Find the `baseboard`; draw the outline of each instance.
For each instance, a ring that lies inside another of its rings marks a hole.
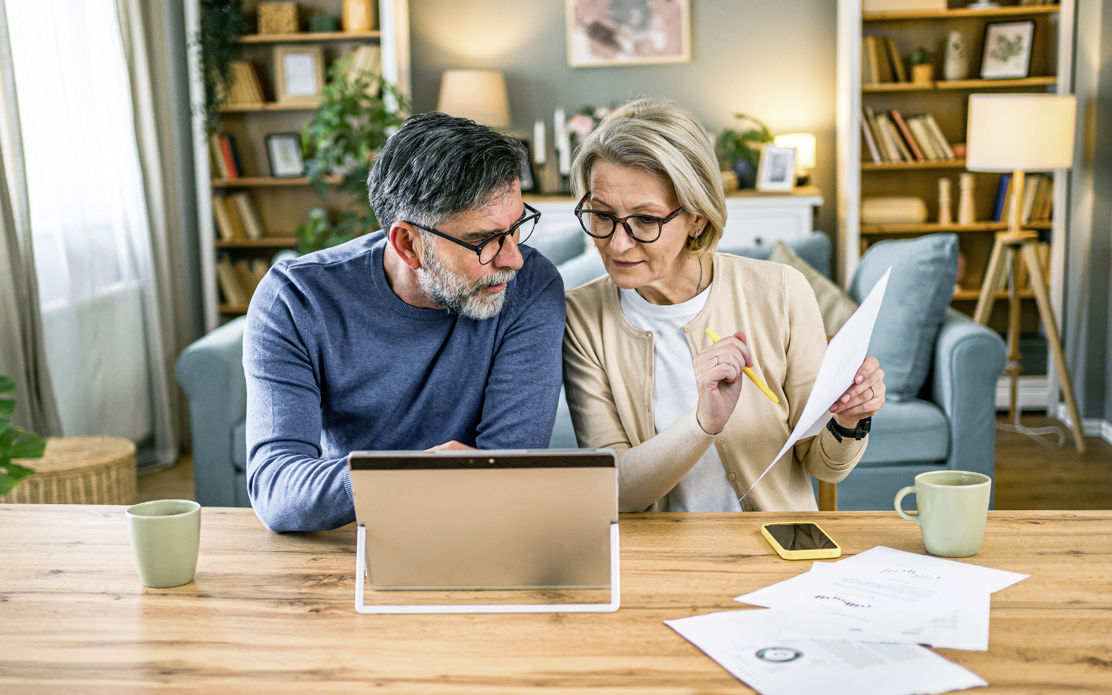
[[[1098,437],[1102,439],[1107,443],[1112,444],[1112,421],[1093,418],[1082,418],[1081,426],[1082,432],[1085,437]],[[1070,420],[1067,406],[1061,402],[1056,404],[1054,410],[1054,417],[1072,428],[1072,423]]]

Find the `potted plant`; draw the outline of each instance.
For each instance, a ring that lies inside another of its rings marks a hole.
[[[33,469],[14,463],[12,459],[25,459],[38,458],[43,455],[46,443],[43,438],[27,432],[21,428],[10,425],[10,419],[15,407],[15,384],[12,378],[0,374],[0,495],[6,494],[10,490],[20,481],[33,473]]]
[[[226,102],[231,78],[231,64],[241,58],[243,53],[242,38],[249,28],[242,7],[242,0],[201,0],[200,6],[201,12],[200,29],[194,40],[201,46],[205,95],[206,120],[209,127],[214,129],[219,126],[220,118],[219,107]]]
[[[303,253],[340,244],[375,229],[377,224],[366,196],[366,182],[374,154],[385,144],[391,130],[401,124],[409,105],[406,97],[381,76],[369,71],[349,72],[350,57],[336,62],[329,70],[330,81],[323,90],[321,100],[312,118],[302,129],[302,145],[307,176],[319,196],[325,201],[337,194],[355,199],[342,210],[313,209],[308,220],[297,228],[297,251]]]
[[[740,188],[752,188],[755,183],[756,173],[760,158],[762,146],[773,141],[772,132],[764,123],[752,116],[736,112],[734,116],[739,122],[739,127],[735,129],[729,128],[722,130],[717,140],[717,147],[720,161],[724,166],[733,170],[737,176]]]
[[[919,46],[909,54],[908,59],[912,69],[912,82],[919,83],[930,83],[933,79],[933,64],[934,54],[923,46]]]

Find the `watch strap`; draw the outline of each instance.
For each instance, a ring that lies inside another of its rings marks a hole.
[[[845,428],[838,424],[835,418],[831,417],[828,421],[826,427],[833,435],[838,442],[844,441],[842,438],[851,437],[855,440],[861,440],[870,432],[871,426],[871,416],[859,420],[855,428]]]

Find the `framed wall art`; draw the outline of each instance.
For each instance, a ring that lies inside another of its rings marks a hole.
[[[301,154],[301,141],[299,133],[272,133],[265,136],[266,148],[272,176],[281,178],[288,177],[300,177],[304,175],[304,166]]]
[[[986,23],[980,75],[982,79],[1000,79],[1023,78],[1028,76],[1030,66],[1035,25],[1033,20],[1022,21]]]
[[[566,0],[566,29],[568,64],[573,67],[596,67],[686,62],[691,60],[691,39],[690,0]]]
[[[324,84],[323,52],[320,46],[283,46],[275,48],[276,90],[277,101],[281,103],[298,103],[315,104],[318,100]]]

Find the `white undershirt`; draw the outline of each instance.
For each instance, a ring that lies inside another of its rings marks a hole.
[[[656,305],[647,301],[634,290],[620,289],[620,306],[627,320],[636,328],[654,333],[654,377],[652,399],[655,432],[659,433],[678,420],[680,416],[696,407],[698,398],[693,359],[683,329],[705,307],[709,294],[709,287],[687,302],[670,305]],[[729,482],[717,449],[712,445],[667,495],[667,511],[741,511],[736,494]]]

